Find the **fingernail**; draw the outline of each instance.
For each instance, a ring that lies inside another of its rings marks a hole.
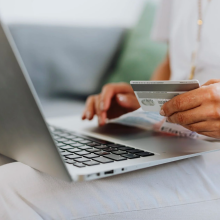
[[[165,113],[163,109],[162,110],[161,108],[160,113],[161,116],[165,116]]]
[[[104,109],[104,104],[103,100],[100,104],[100,110],[103,111]]]
[[[86,114],[86,118],[89,119],[90,119],[91,115],[91,112],[87,111]]]
[[[123,95],[118,95],[118,97],[119,101],[124,102],[126,101],[126,97]]]

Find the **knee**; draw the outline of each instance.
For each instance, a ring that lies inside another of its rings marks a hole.
[[[30,171],[33,170],[33,169],[24,164],[18,162],[14,162],[4,165],[0,166],[0,194],[7,190],[13,190],[14,187],[14,190],[17,186],[21,185],[23,181],[21,180],[25,179],[25,175],[26,177]]]

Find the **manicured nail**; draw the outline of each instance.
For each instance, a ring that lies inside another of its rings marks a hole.
[[[161,108],[160,113],[161,116],[165,116],[165,113],[163,109],[162,110]]]
[[[120,102],[125,102],[126,101],[126,97],[123,95],[118,95],[118,98]]]
[[[103,111],[104,109],[104,102],[102,102],[104,101],[100,102],[100,110]]]
[[[88,111],[86,113],[86,118],[89,119],[91,118],[91,113],[92,112]]]

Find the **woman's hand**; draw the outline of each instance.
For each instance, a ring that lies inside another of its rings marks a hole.
[[[214,79],[209,81],[199,88],[177,96],[169,101],[163,105],[161,109],[160,114],[167,117],[168,121],[170,122],[179,124],[188,129],[196,132],[203,135],[216,138],[220,138],[220,80]]]
[[[101,126],[105,124],[106,120],[107,119],[111,119],[116,118],[124,114],[135,110],[139,108],[140,106],[137,100],[132,88],[129,84],[125,83],[117,83],[113,84],[108,84],[104,86],[101,93],[97,95],[90,96],[87,100],[85,109],[81,119],[86,120],[84,119],[92,120],[95,114],[96,115],[98,116],[99,125]]]

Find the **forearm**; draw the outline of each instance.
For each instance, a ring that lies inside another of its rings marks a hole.
[[[164,60],[158,67],[152,76],[151,80],[169,80],[171,75],[170,65],[169,54],[167,54],[166,58]]]

